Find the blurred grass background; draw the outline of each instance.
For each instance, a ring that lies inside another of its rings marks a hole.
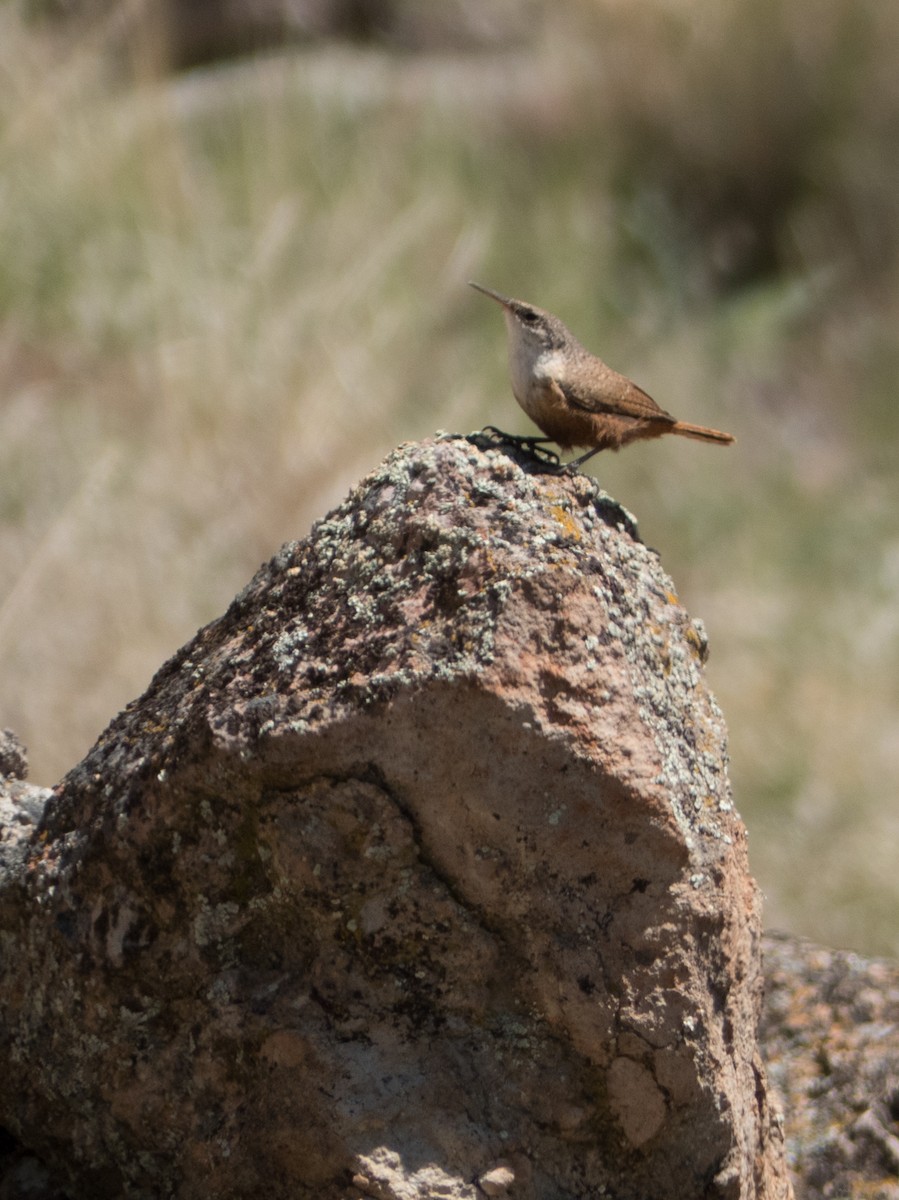
[[[0,662],[0,720],[28,743],[34,781],[51,784],[83,755],[104,725],[199,626],[221,613],[260,562],[318,518],[399,441],[490,424],[531,432],[509,392],[501,315],[464,285],[471,277],[555,311],[588,346],[635,379],[678,417],[734,431],[739,444],[729,452],[671,439],[595,459],[590,470],[637,515],[644,540],[659,548],[689,612],[706,620],[713,650],[708,674],[730,725],[734,794],[750,829],[752,864],[767,896],[767,923],[868,952],[899,953],[899,489],[896,472],[899,303],[899,8],[872,0],[568,0],[500,4],[487,30],[424,0],[352,5],[350,29],[309,27],[289,44],[192,68],[222,50],[186,52],[150,4],[31,5],[0,3]]]

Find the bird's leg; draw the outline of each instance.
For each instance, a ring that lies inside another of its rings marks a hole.
[[[565,468],[567,470],[574,470],[584,465],[587,461],[600,452],[603,447],[599,446],[591,449],[580,456],[568,462]]]

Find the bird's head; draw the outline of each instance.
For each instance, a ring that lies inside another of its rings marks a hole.
[[[551,313],[517,299],[508,297],[472,281],[469,285],[498,302],[503,308],[510,339],[517,341],[521,339],[538,353],[560,349],[572,341],[571,335],[562,322]]]

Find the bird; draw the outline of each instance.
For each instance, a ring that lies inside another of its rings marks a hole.
[[[511,385],[516,401],[547,437],[519,439],[530,444],[553,441],[564,451],[587,446],[586,453],[567,464],[578,468],[603,449],[617,450],[633,441],[673,434],[722,445],[732,444],[736,439],[729,433],[680,421],[659,406],[644,390],[586,349],[556,315],[528,303],[502,294],[471,280],[470,286],[502,305],[507,329]]]

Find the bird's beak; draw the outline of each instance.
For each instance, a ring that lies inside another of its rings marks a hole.
[[[508,298],[493,290],[483,286],[473,281],[469,281],[469,285],[480,292],[495,300],[507,309],[511,309],[512,301]]]

